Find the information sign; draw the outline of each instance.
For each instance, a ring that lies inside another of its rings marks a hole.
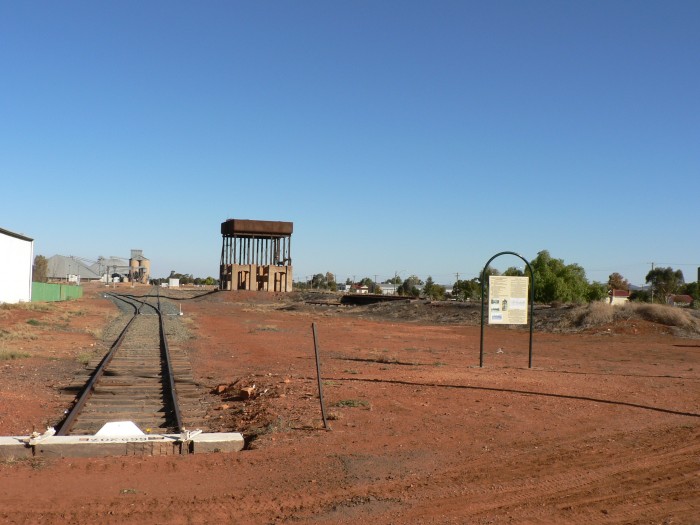
[[[516,276],[497,276],[489,275],[488,312],[488,320],[489,324],[528,324],[528,298],[529,278]]]

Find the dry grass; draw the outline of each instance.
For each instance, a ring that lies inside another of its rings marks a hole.
[[[34,332],[31,326],[23,325],[25,326],[18,326],[12,329],[0,329],[0,340],[36,340],[37,336]]]
[[[0,350],[0,361],[12,360],[30,357],[32,356],[28,353],[24,352],[20,352],[8,350]]]
[[[562,320],[562,324],[583,329],[610,323],[614,320],[614,308],[607,304],[599,302],[595,302],[584,306],[580,306],[575,308],[566,314]]]
[[[90,335],[96,339],[101,340],[104,334],[104,330],[100,327],[96,328],[94,328],[89,327],[84,329],[84,332]]]
[[[619,308],[619,317],[627,319],[634,318],[640,318],[644,320],[669,326],[696,330],[700,331],[700,324],[697,319],[693,317],[689,311],[676,307],[666,305],[639,303],[627,303]]]
[[[240,309],[244,312],[266,312],[278,310],[280,309],[280,305],[278,304],[261,303],[261,304],[246,305]]]
[[[42,303],[23,302],[19,303],[12,304],[6,303],[0,303],[0,310],[19,310],[42,311],[48,311],[52,309],[52,305],[47,303]]]
[[[0,319],[6,318],[10,317],[13,311],[19,310],[41,312],[46,312],[52,310],[52,306],[48,304],[42,303],[18,303],[16,304],[0,303]]]
[[[80,310],[68,311],[64,312],[59,316],[59,320],[65,324],[69,324],[72,319],[76,317],[81,317],[86,315],[85,310],[78,309]]]
[[[83,365],[83,366],[87,367],[91,360],[95,358],[97,354],[96,349],[91,351],[83,352],[76,356],[76,361]]]
[[[575,308],[562,317],[562,325],[583,329],[609,324],[618,321],[643,320],[654,323],[700,332],[700,321],[689,311],[676,307],[665,305],[641,303],[629,303],[619,306],[612,306],[601,302],[597,302]]]
[[[275,325],[258,325],[258,326],[250,330],[249,329],[249,333],[262,332],[277,332],[282,331]]]
[[[180,318],[180,321],[187,327],[191,329],[197,327],[195,320],[190,317],[186,317],[184,316]]]

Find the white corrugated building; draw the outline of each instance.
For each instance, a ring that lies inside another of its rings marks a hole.
[[[31,302],[33,254],[33,240],[23,235],[0,228],[0,303]]]

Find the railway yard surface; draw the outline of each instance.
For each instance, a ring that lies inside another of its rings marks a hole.
[[[197,401],[198,419],[205,432],[242,432],[247,448],[236,453],[88,458],[6,458],[0,461],[0,524],[86,523],[245,524],[313,523],[318,524],[509,524],[518,523],[585,524],[700,524],[700,332],[635,318],[594,325],[584,329],[560,329],[554,309],[536,313],[532,369],[527,368],[528,333],[525,329],[486,328],[484,368],[479,368],[479,311],[476,306],[409,302],[352,307],[337,306],[331,297],[201,290],[169,290],[171,313],[166,322],[169,344],[192,366],[187,399]],[[104,293],[152,294],[150,286],[113,288],[90,284],[80,300],[0,309],[0,435],[26,435],[59,424],[73,401],[81,377],[108,350],[123,323],[123,314]],[[329,431],[324,429],[317,390],[312,323],[316,323]]]

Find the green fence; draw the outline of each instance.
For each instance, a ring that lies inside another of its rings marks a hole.
[[[56,284],[33,282],[32,285],[32,302],[45,302],[60,301],[80,298],[83,294],[83,290],[81,286],[62,284]]]

